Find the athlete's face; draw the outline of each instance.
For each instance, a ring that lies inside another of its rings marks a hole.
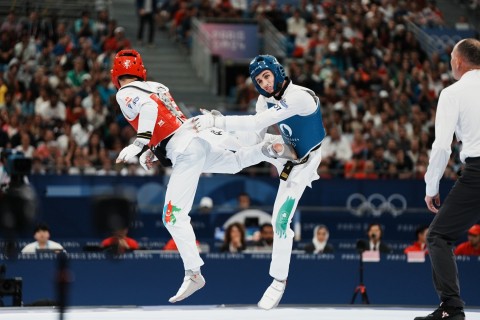
[[[260,87],[268,93],[271,94],[274,92],[274,77],[273,73],[269,70],[265,70],[255,77],[255,80]]]

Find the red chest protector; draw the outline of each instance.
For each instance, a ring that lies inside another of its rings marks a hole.
[[[151,147],[157,146],[160,142],[174,133],[187,119],[175,102],[172,96],[168,91],[156,93],[136,86],[130,85],[121,88],[130,87],[150,94],[149,97],[157,103],[157,115],[156,124],[152,133],[152,137],[148,145]],[[138,132],[138,127],[139,115],[132,120],[127,120],[134,129]]]

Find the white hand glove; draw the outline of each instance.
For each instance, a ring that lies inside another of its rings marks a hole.
[[[153,152],[149,149],[143,153],[140,157],[139,161],[141,166],[147,171],[152,168],[153,164],[153,162],[158,161],[158,159]]]
[[[194,127],[196,131],[201,131],[215,126],[215,120],[214,116],[210,113],[202,115],[201,115],[194,118],[193,123],[194,121]]]
[[[215,117],[222,117],[224,116],[220,111],[216,110],[215,109],[210,111],[205,109],[200,109],[201,113],[204,115],[211,114]]]
[[[125,162],[132,158],[141,152],[145,144],[140,141],[138,140],[140,139],[136,139],[133,143],[123,149],[120,153],[116,160],[116,163]]]
[[[224,117],[219,111],[215,110],[209,111],[204,109],[200,109],[203,115],[195,117],[193,120],[195,130],[200,131],[214,127],[221,129],[224,129],[225,125],[225,121]]]

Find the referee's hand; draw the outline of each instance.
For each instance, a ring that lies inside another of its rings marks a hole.
[[[440,208],[440,198],[439,194],[436,195],[432,197],[427,195],[425,197],[425,201],[428,209],[432,212],[436,214],[438,211],[439,206]]]

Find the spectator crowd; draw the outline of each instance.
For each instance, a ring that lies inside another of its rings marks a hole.
[[[429,151],[434,137],[435,108],[440,91],[452,82],[449,66],[449,51],[428,57],[408,27],[409,23],[426,26],[443,25],[443,15],[433,1],[370,0],[332,1],[300,1],[297,5],[287,4],[280,6],[270,0],[247,1],[237,0],[196,1],[169,0],[160,2],[156,8],[158,28],[166,30],[173,38],[189,45],[192,19],[211,17],[268,20],[286,36],[288,55],[284,62],[292,82],[313,89],[320,98],[328,135],[321,146],[324,158],[319,169],[322,178],[342,177],[348,179],[422,179],[427,167]],[[158,174],[162,169],[147,174],[135,163],[115,167],[114,161],[120,151],[136,134],[122,118],[115,99],[116,90],[111,83],[109,72],[112,59],[119,50],[132,47],[123,27],[118,25],[105,7],[97,7],[93,12],[83,11],[73,21],[40,16],[39,11],[32,11],[26,16],[19,16],[12,10],[0,25],[0,148],[17,150],[32,159],[34,174],[68,174],[127,175]],[[251,81],[240,74],[231,95],[237,111],[252,112],[256,96]],[[460,168],[459,143],[454,143],[452,155],[444,177],[455,179]]]

